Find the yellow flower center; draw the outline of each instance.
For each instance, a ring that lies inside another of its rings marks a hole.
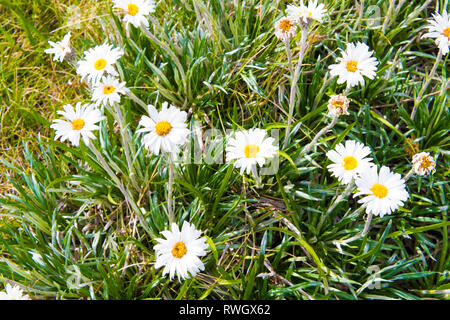
[[[183,257],[186,254],[187,250],[185,244],[181,241],[176,243],[171,252],[174,257],[179,259]]]
[[[82,119],[77,119],[73,121],[72,122],[72,129],[75,130],[80,130],[84,127],[85,123],[86,122]]]
[[[95,62],[94,66],[96,70],[101,70],[105,67],[107,63],[105,59],[100,59]]]
[[[279,28],[285,33],[289,32],[292,26],[292,24],[290,20],[288,19],[284,19],[280,21]]]
[[[257,153],[260,151],[259,147],[256,145],[250,144],[245,147],[244,151],[246,158],[255,158]]]
[[[351,60],[353,61],[348,61],[346,65],[346,69],[350,72],[356,72],[358,70],[357,65],[357,61]]]
[[[431,162],[430,159],[428,156],[423,156],[421,162],[420,167],[424,169],[427,169],[433,166],[432,160]]]
[[[135,16],[139,11],[139,7],[134,4],[128,4],[128,14],[132,16]]]
[[[341,109],[342,110],[344,106],[344,100],[342,99],[334,99],[336,100],[332,101],[332,106],[337,109]]]
[[[384,185],[378,184],[377,183],[373,185],[371,189],[370,189],[375,196],[381,199],[387,196],[388,192],[388,190]]]
[[[443,35],[446,36],[450,41],[450,27],[449,27],[445,29],[444,28]]]
[[[352,156],[348,156],[343,159],[343,166],[345,170],[352,170],[356,168],[357,166],[357,160]]]
[[[155,129],[156,133],[160,136],[165,136],[170,132],[172,128],[171,124],[167,121],[161,121],[156,124]]]
[[[103,92],[105,95],[113,93],[115,91],[115,87],[111,85],[108,85],[103,88]]]

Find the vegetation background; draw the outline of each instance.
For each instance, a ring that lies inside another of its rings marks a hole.
[[[77,149],[54,141],[49,124],[63,104],[89,100],[89,94],[70,65],[55,63],[43,52],[49,40],[60,40],[67,31],[72,31],[72,44],[79,52],[108,39],[126,49],[119,66],[121,77],[134,94],[147,103],[167,101],[185,110],[192,109],[191,129],[196,121],[202,121],[202,129],[275,128],[284,133],[290,79],[284,46],[274,37],[273,23],[283,15],[286,1],[250,0],[236,1],[160,0],[151,23],[155,35],[179,56],[186,79],[182,81],[180,71],[163,49],[137,30],[132,30],[127,38],[120,19],[112,13],[110,1],[0,0],[0,159],[0,282],[18,284],[35,299],[423,299],[449,299],[448,205],[449,143],[448,56],[444,57],[418,109],[415,121],[409,119],[414,101],[439,51],[432,40],[422,39],[427,19],[439,8],[448,8],[448,1],[352,1],[346,0],[324,1],[329,14],[323,24],[315,23],[309,38],[303,70],[298,86],[301,98],[296,107],[290,143],[282,152],[278,174],[264,178],[264,188],[258,189],[229,165],[193,164],[177,168],[174,191],[177,216],[204,230],[212,251],[204,260],[207,269],[192,280],[170,282],[154,267],[153,238],[168,227],[165,211],[167,174],[163,160],[139,152],[134,168],[127,167],[120,138],[111,134],[119,129],[110,115],[98,138],[105,157],[125,182],[137,205],[130,209],[116,185],[85,147]],[[436,174],[423,178],[414,176],[408,181],[409,201],[392,215],[374,219],[369,234],[338,251],[332,241],[356,235],[366,223],[353,197],[341,203],[329,216],[325,214],[333,198],[344,190],[327,172],[325,152],[346,138],[357,139],[372,148],[374,163],[386,165],[404,175],[410,170],[412,153],[425,150],[437,156]],[[328,97],[345,89],[329,77],[328,66],[334,62],[339,48],[359,40],[368,44],[380,62],[376,79],[351,91],[350,115],[339,118],[337,125],[320,140],[320,144],[310,156],[298,158],[302,147],[330,121],[326,116]],[[123,99],[123,109],[137,151],[141,144],[134,133],[138,120],[145,110],[130,99]],[[292,43],[293,55],[300,49]],[[250,187],[243,193],[243,181]],[[294,233],[289,223],[301,232]]]

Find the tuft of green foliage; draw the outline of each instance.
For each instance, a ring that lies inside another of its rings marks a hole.
[[[0,26],[1,130],[2,195],[0,199],[0,282],[18,283],[35,299],[448,299],[449,286],[448,221],[449,126],[448,55],[444,57],[412,121],[410,116],[415,99],[435,60],[437,49],[432,39],[421,39],[427,18],[447,1],[401,1],[393,8],[394,1],[364,1],[364,7],[355,8],[353,0],[324,1],[329,14],[323,23],[312,25],[298,87],[299,95],[288,145],[282,150],[277,175],[263,176],[263,188],[257,188],[252,177],[242,176],[231,164],[194,162],[198,131],[259,128],[279,130],[283,142],[288,112],[290,77],[284,45],[274,37],[274,23],[283,15],[286,2],[263,0],[224,1],[174,0],[159,2],[149,27],[158,41],[154,42],[133,26],[127,31],[108,1],[78,2],[74,9],[49,0],[17,1],[15,5],[0,0],[0,13],[6,22]],[[149,156],[136,132],[140,116],[148,111],[134,100],[123,96],[120,107],[126,127],[121,131],[113,112],[105,110],[106,119],[93,142],[114,174],[110,173],[90,149],[83,144],[78,148],[54,140],[48,126],[62,105],[90,99],[89,91],[78,81],[73,66],[54,63],[43,51],[49,39],[59,38],[70,29],[77,54],[107,40],[126,51],[117,66],[121,79],[140,101],[159,106],[164,100],[190,113],[189,128],[196,132],[185,155],[190,164],[176,164],[173,191],[176,222],[190,221],[207,236],[210,252],[204,259],[205,271],[183,282],[171,281],[155,268],[154,239],[170,225],[167,217],[168,171],[164,156]],[[411,169],[411,155],[426,150],[437,157],[436,174],[426,177],[412,176],[406,184],[411,198],[392,215],[373,218],[369,233],[339,250],[333,242],[359,234],[366,223],[353,196],[340,203],[330,214],[325,214],[336,197],[345,190],[326,170],[329,161],[323,154],[345,139],[359,140],[371,148],[373,161],[404,175]],[[350,115],[339,117],[338,122],[305,157],[301,151],[327,123],[328,96],[344,91],[330,76],[328,69],[347,42],[366,42],[380,62],[376,78],[350,91]],[[292,55],[297,56],[299,35],[291,42]],[[116,181],[123,183],[128,200]],[[379,20],[370,11],[380,10]]]

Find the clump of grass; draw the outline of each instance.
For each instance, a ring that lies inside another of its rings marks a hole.
[[[253,178],[241,175],[230,164],[194,162],[198,136],[193,136],[185,156],[192,163],[175,166],[173,186],[174,214],[180,223],[188,220],[205,233],[211,251],[204,259],[205,271],[184,282],[170,281],[155,268],[154,238],[168,228],[167,200],[169,173],[164,157],[149,156],[135,130],[146,107],[127,97],[120,103],[126,128],[121,130],[113,114],[106,112],[95,144],[104,159],[104,163],[85,145],[75,148],[54,140],[48,125],[63,104],[89,100],[89,91],[78,82],[71,65],[56,65],[43,53],[50,31],[71,23],[65,6],[52,5],[41,16],[34,13],[47,2],[37,0],[24,11],[23,3],[3,8],[1,14],[17,13],[3,25],[2,41],[7,53],[2,59],[2,137],[2,174],[10,183],[2,198],[0,280],[22,284],[34,298],[89,299],[397,299],[444,298],[448,288],[448,163],[448,99],[446,58],[438,65],[436,77],[418,105],[414,121],[410,117],[416,95],[434,62],[436,47],[432,41],[420,39],[426,18],[435,10],[428,1],[426,6],[400,4],[396,7],[378,6],[384,14],[375,28],[367,11],[372,1],[357,11],[351,1],[325,2],[330,16],[324,23],[313,25],[306,48],[289,137],[280,155],[279,169],[275,175],[263,177],[264,188],[256,188]],[[248,0],[238,2],[173,0],[159,3],[150,28],[156,39],[148,38],[136,27],[126,31],[120,18],[109,9],[97,24],[88,23],[97,19],[88,3],[79,2],[86,19],[74,33],[74,47],[80,52],[107,39],[126,50],[118,65],[120,76],[144,105],[166,101],[190,113],[189,128],[198,133],[210,129],[264,128],[281,130],[280,142],[284,141],[289,110],[289,75],[285,47],[273,37],[273,24],[283,15],[284,3]],[[413,176],[407,183],[411,198],[395,214],[374,218],[368,233],[339,250],[335,241],[359,235],[365,224],[364,216],[355,211],[359,206],[351,195],[327,214],[334,197],[345,190],[325,169],[329,162],[323,155],[345,139],[355,139],[371,147],[374,163],[386,165],[404,175],[411,169],[411,153],[424,150],[437,155],[436,174],[428,177]],[[376,78],[350,92],[350,114],[339,118],[331,130],[320,137],[306,156],[303,149],[327,123],[326,114],[328,97],[344,89],[329,77],[328,66],[336,61],[337,49],[359,40],[366,42],[380,62]],[[105,162],[125,187],[125,194],[105,166]],[[125,148],[129,147],[133,155],[131,166]],[[291,46],[294,58],[301,48]],[[124,134],[130,136],[130,144],[123,143]]]

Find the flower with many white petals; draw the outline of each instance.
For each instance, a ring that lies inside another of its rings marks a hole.
[[[168,108],[168,102],[163,102],[161,111],[159,113],[154,106],[149,105],[149,117],[144,115],[138,124],[144,128],[137,130],[138,133],[145,133],[143,139],[145,147],[152,152],[158,155],[161,149],[164,152],[174,153],[179,151],[179,147],[185,143],[190,132],[187,128],[186,119],[187,121],[187,113],[171,105]]]
[[[286,41],[287,41],[296,35],[297,26],[294,18],[289,16],[287,17],[283,17],[276,22],[275,25],[275,34],[279,40]]]
[[[376,58],[372,57],[373,51],[369,51],[369,47],[365,43],[358,42],[356,45],[352,43],[347,44],[346,50],[342,52],[342,57],[338,58],[338,64],[333,64],[329,66],[331,76],[339,76],[337,84],[347,83],[347,87],[352,87],[359,84],[364,85],[364,76],[370,79],[375,79],[378,62]]]
[[[123,51],[119,48],[115,48],[111,45],[105,43],[105,44],[95,46],[94,48],[91,48],[84,52],[84,59],[78,62],[78,64],[76,72],[81,76],[82,80],[86,79],[91,82],[96,83],[100,81],[103,76],[110,75],[117,76],[118,74],[115,68],[115,64],[119,58],[123,55]]]
[[[106,76],[99,82],[95,84],[92,90],[92,100],[96,106],[103,105],[112,105],[115,103],[119,103],[121,99],[120,95],[125,94],[129,91],[125,86],[125,82],[122,82],[118,79],[112,76]]]
[[[291,16],[295,18],[298,23],[302,23],[307,24],[312,22],[312,19],[322,23],[323,17],[326,13],[323,2],[319,4],[317,0],[313,0],[308,3],[307,7],[302,0],[299,6],[292,5],[288,5],[286,9],[286,13]]]
[[[204,265],[199,257],[207,255],[208,244],[205,237],[200,237],[201,231],[195,229],[195,226],[185,221],[180,232],[176,223],[172,223],[171,231],[165,231],[161,232],[165,239],[159,238],[155,239],[158,243],[154,248],[156,255],[155,269],[158,269],[164,266],[163,275],[168,274],[171,281],[176,273],[178,279],[188,279],[190,276],[195,277],[198,272],[204,270]]]
[[[333,116],[336,115],[347,115],[349,114],[347,110],[349,105],[350,101],[346,96],[342,95],[332,95],[329,100],[328,103],[328,113]]]
[[[406,189],[405,182],[399,174],[391,172],[388,167],[382,166],[378,174],[378,168],[374,166],[360,173],[360,177],[355,180],[358,191],[354,196],[364,195],[364,197],[357,202],[366,205],[366,212],[370,214],[378,215],[382,217],[387,214],[391,214],[408,199],[409,195]]]
[[[255,128],[257,129],[251,129],[247,131],[240,131],[236,132],[235,137],[229,139],[226,148],[226,156],[227,162],[235,161],[234,164],[235,168],[240,168],[241,175],[245,170],[248,175],[252,170],[255,174],[257,164],[262,167],[265,164],[266,160],[274,157],[278,150],[278,146],[274,146],[275,139],[267,136],[266,130]]]
[[[70,39],[71,35],[70,30],[63,38],[61,41],[54,42],[52,41],[48,41],[48,42],[51,47],[43,51],[48,54],[54,54],[53,59],[54,61],[57,60],[61,63],[67,55],[73,52],[72,51],[70,44]]]
[[[422,37],[434,38],[435,42],[442,51],[442,54],[445,55],[449,52],[450,40],[450,16],[445,9],[442,15],[438,13],[433,14],[433,19],[428,20],[429,25],[427,26],[429,32]]]
[[[125,15],[123,20],[128,28],[129,23],[138,28],[138,27],[143,26],[147,28],[149,24],[147,16],[151,13],[155,11],[155,4],[153,0],[114,0],[114,8],[119,8],[125,11]]]
[[[415,154],[412,159],[413,169],[416,174],[422,176],[435,173],[435,165],[436,167],[435,159],[427,152],[420,152],[422,153]]]
[[[25,294],[24,296],[23,291],[18,285],[12,286],[8,283],[5,286],[5,292],[0,292],[0,300],[31,300],[29,296]]]
[[[373,164],[370,157],[366,157],[372,152],[368,147],[361,143],[353,140],[347,140],[344,145],[341,143],[336,146],[335,150],[328,151],[326,155],[334,163],[327,166],[327,168],[332,172],[332,176],[337,177],[340,182],[346,184],[350,183],[352,179],[356,179],[362,172],[369,169]]]
[[[87,146],[90,139],[95,139],[95,136],[92,131],[99,129],[99,126],[95,124],[104,119],[101,113],[101,111],[91,104],[82,105],[79,101],[74,108],[69,104],[63,106],[64,111],[58,111],[57,113],[63,116],[66,120],[57,119],[53,120],[53,123],[50,127],[56,131],[55,138],[56,141],[59,137],[62,143],[67,139],[75,146],[78,147],[80,142],[81,137]]]

